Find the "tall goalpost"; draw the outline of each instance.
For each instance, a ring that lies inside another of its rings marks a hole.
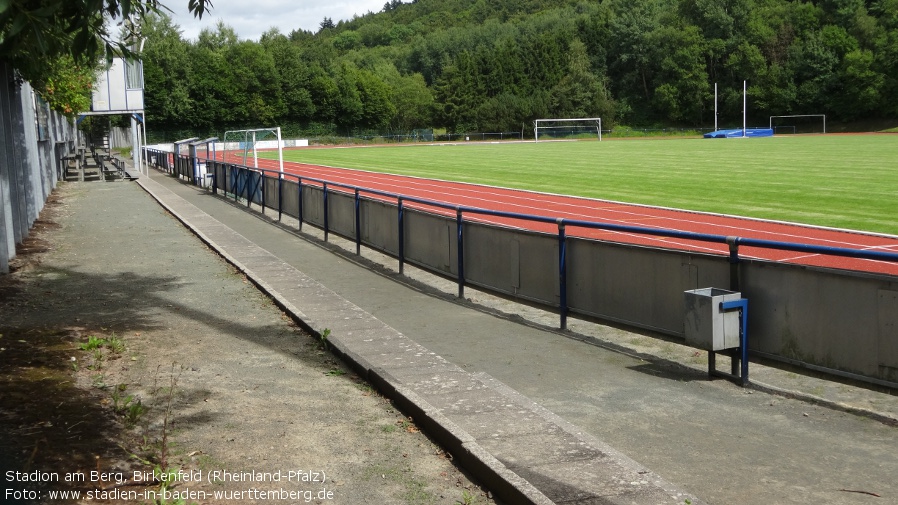
[[[575,135],[579,133],[589,132],[591,134],[594,132],[600,142],[602,139],[602,131],[601,118],[566,118],[562,119],[538,119],[534,120],[534,137],[536,142],[539,142],[540,132],[542,131],[544,136],[556,134],[564,134]],[[572,123],[587,123],[579,126]]]
[[[800,114],[798,115],[778,115],[770,116],[769,121],[769,126],[772,131],[774,128],[774,119],[787,118],[822,118],[822,133],[825,134],[826,132],[826,114]],[[796,127],[797,126],[791,125],[789,127],[793,128],[793,132],[797,132]],[[780,126],[781,128],[784,126]]]
[[[283,145],[280,127],[265,128],[226,131],[223,140],[223,160],[227,161],[228,153],[234,151],[239,159],[241,150],[243,165],[248,166],[247,160],[251,149],[253,163],[252,167],[258,168],[258,148],[268,148],[275,147],[278,153],[279,171],[283,177],[284,168],[283,161]],[[270,145],[272,140],[264,140],[273,134],[276,138],[275,145]]]

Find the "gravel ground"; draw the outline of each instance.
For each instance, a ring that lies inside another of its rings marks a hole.
[[[405,416],[328,352],[326,344],[304,333],[268,299],[154,203],[136,184],[120,183],[61,183],[14,262],[12,274],[0,276],[0,413],[0,462],[8,491],[5,503],[84,503],[89,490],[108,503],[154,503],[154,492],[173,491],[163,503],[219,503],[405,503],[416,504],[493,503],[489,494],[474,483]],[[82,491],[82,500],[53,500],[52,490]],[[176,484],[166,486],[158,470],[175,471]],[[86,476],[84,483],[65,483],[67,474]],[[215,491],[233,494],[215,497]]]

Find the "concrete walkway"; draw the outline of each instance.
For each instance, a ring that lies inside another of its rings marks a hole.
[[[152,196],[312,330],[324,332],[337,352],[407,410],[408,414],[501,498],[509,503],[779,503],[878,503],[876,494],[889,501],[898,500],[898,436],[889,421],[897,413],[895,397],[752,364],[752,377],[768,385],[760,389],[743,389],[724,381],[708,382],[698,360],[681,360],[682,350],[658,357],[626,350],[650,337],[588,323],[572,324],[569,332],[552,331],[548,325],[500,315],[478,303],[454,300],[440,291],[372,263],[369,253],[359,259],[317,239],[314,233],[300,233],[242,206],[154,171],[138,181]],[[819,403],[790,398],[814,396]],[[865,417],[833,406],[870,414]],[[787,395],[769,394],[776,388]]]

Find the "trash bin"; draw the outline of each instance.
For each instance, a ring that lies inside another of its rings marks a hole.
[[[684,291],[685,303],[685,336],[687,345],[706,350],[715,351],[740,347],[740,328],[739,311],[722,311],[720,306],[722,302],[741,300],[741,293],[718,288],[704,288],[700,289]]]

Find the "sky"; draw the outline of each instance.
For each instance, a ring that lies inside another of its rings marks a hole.
[[[387,0],[211,0],[213,7],[210,13],[205,14],[201,20],[196,20],[188,11],[188,0],[162,0],[163,4],[173,11],[171,15],[175,24],[180,25],[183,39],[195,39],[203,28],[213,29],[219,20],[234,28],[240,39],[258,40],[262,33],[273,27],[279,28],[282,34],[288,35],[293,29],[302,29],[317,32],[321,21],[327,16],[337,23],[341,20],[350,20],[356,14],[361,16],[369,12],[380,12]]]

